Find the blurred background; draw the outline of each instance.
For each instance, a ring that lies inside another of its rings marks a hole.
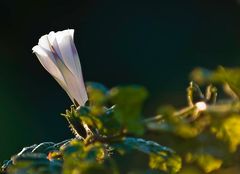
[[[168,1],[150,0],[114,1],[84,0],[80,1],[68,0],[48,1],[50,0],[32,1],[0,0],[0,20],[1,24],[0,55],[1,64],[0,73],[0,161],[7,159],[13,154],[19,152],[22,147],[45,141],[52,141],[57,142],[72,137],[65,120],[60,114],[72,104],[66,94],[50,75],[44,70],[31,50],[37,43],[40,36],[50,32],[71,28],[75,29],[75,42],[80,55],[85,81],[95,81],[105,84],[108,88],[121,84],[137,84],[144,85],[150,92],[149,100],[146,104],[145,115],[153,115],[159,105],[171,103],[177,106],[182,106],[186,104],[185,97],[185,89],[189,82],[189,73],[194,67],[199,66],[213,69],[220,65],[232,67],[240,65],[240,3],[236,0],[174,0]]]

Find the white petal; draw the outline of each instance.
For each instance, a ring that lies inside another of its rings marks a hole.
[[[38,46],[36,46],[32,49],[37,56],[39,60],[46,70],[51,74],[67,93],[73,102],[76,100],[80,106],[85,104],[88,99],[82,75],[82,72],[79,57],[74,42],[73,38],[74,34],[74,29],[71,29],[58,32],[51,32],[47,35],[42,36],[39,40]]]
[[[83,79],[82,71],[80,61],[77,50],[75,46],[73,38],[74,30],[69,30],[70,34],[71,32],[72,39],[71,37],[72,42],[70,42],[72,50],[72,51],[74,58],[76,68],[77,72],[77,75],[76,73],[78,80],[79,78],[80,83],[79,81],[80,88],[85,89],[85,85]],[[87,100],[88,98],[86,90],[81,90],[81,96]]]
[[[47,36],[50,44],[53,49],[54,47],[54,51],[56,51],[56,52],[59,58],[60,57],[62,60],[62,56],[57,42],[56,37],[56,33],[52,31],[53,32],[50,32]]]
[[[88,99],[87,95],[81,95],[86,93],[86,90],[84,85],[68,68],[59,58],[57,61],[57,62],[59,69],[61,72],[66,83],[67,88],[70,95],[77,101],[80,106],[83,106],[86,102]]]
[[[56,78],[54,78],[65,91],[68,95],[72,102],[74,103],[74,100],[73,95],[72,97],[68,90],[67,87],[66,83],[64,82],[66,81],[62,81]]]
[[[73,60],[74,60],[77,72],[78,73],[76,74],[80,76],[78,77],[82,79],[82,71],[79,57],[76,47],[74,43],[73,37],[74,33],[74,30],[69,30],[70,36],[71,36],[70,41],[71,48],[73,56]]]
[[[72,38],[73,40],[74,38],[74,29],[68,29],[68,31],[70,35]]]
[[[63,78],[60,71],[58,69],[56,65],[54,57],[51,52],[48,51],[41,47],[42,46],[37,45],[32,48],[33,52],[35,53],[38,58],[40,62],[47,71],[52,75],[57,78],[61,80],[63,80]]]
[[[67,87],[66,82],[65,82],[61,72],[59,70],[57,66],[53,60],[55,60],[50,58],[52,55],[47,54],[47,53],[44,49],[37,45],[32,48],[33,52],[35,53],[38,58],[38,59],[43,66],[54,78],[67,93],[73,102],[73,97],[71,96],[67,90]]]
[[[86,99],[88,98],[87,95],[85,88],[84,82],[83,80],[82,71],[78,54],[77,50],[75,46],[73,38],[74,34],[74,30],[72,29],[68,30],[66,30],[59,32],[56,33],[56,35],[58,43],[61,53],[63,62],[73,74],[73,75],[77,77],[79,82],[78,84],[80,88],[85,90],[80,90],[82,98]]]
[[[48,37],[49,36],[46,35],[42,36],[39,40],[38,45],[45,49],[49,51],[51,51],[50,44],[48,38]]]
[[[81,68],[79,59],[78,55],[77,55],[73,53],[72,45],[74,45],[72,37],[73,37],[72,34],[74,34],[68,31],[70,30],[63,30],[65,31],[57,32],[56,34],[56,38],[61,54],[62,57],[61,57],[64,63],[69,69],[73,74],[77,74],[81,73]]]

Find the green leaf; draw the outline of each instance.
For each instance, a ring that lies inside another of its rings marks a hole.
[[[78,111],[76,109],[74,106],[71,106],[70,110],[66,110],[66,113],[64,114],[62,114],[67,120],[69,124],[69,126],[72,132],[77,138],[82,139],[87,137],[87,132],[83,125],[83,122],[80,117],[80,114],[84,114],[88,112],[88,109],[85,107],[80,107]]]
[[[102,126],[99,130],[101,134],[108,136],[110,136],[114,135],[119,134],[119,133],[121,130],[121,125],[120,123],[116,118],[114,114],[115,110],[114,111],[114,107],[113,107],[106,109],[104,114],[99,117],[97,117],[101,120]]]
[[[93,82],[89,82],[86,84],[89,100],[91,106],[97,105],[101,105],[101,107],[105,103],[107,98],[106,98],[108,93],[108,89],[103,85],[99,83]]]
[[[60,173],[61,169],[62,169],[62,165],[60,161],[54,161],[56,160],[49,161],[47,158],[46,154],[38,153],[23,153],[25,154],[13,156],[11,159],[12,159],[13,165],[9,166],[9,167],[7,170],[9,174],[14,174],[19,173],[19,174],[23,173],[34,174],[55,174]]]
[[[70,174],[74,173],[85,174],[93,174],[97,173],[102,174],[109,173],[118,174],[118,173],[115,167],[111,161],[108,157],[108,154],[106,154],[108,150],[106,146],[102,144],[98,143],[95,143],[88,146],[85,146],[83,142],[78,140],[72,140],[70,143],[61,148],[61,150],[63,154],[64,163],[63,168],[63,174]]]
[[[194,154],[188,153],[186,159],[187,163],[193,163],[193,162],[197,163],[200,168],[206,173],[209,173],[220,168],[223,162],[222,160],[217,158],[210,154],[198,153]]]
[[[111,89],[110,94],[110,99],[112,103],[116,105],[115,112],[114,114],[116,118],[121,124],[128,132],[138,134],[138,135],[143,133],[145,131],[141,122],[142,114],[141,112],[143,103],[146,98],[148,94],[148,93],[145,88],[138,86],[120,86],[122,87],[118,87]]]
[[[218,139],[222,140],[228,144],[230,152],[235,152],[240,144],[240,115],[231,115],[225,119],[221,120],[220,121],[215,123],[211,128],[211,131],[215,134]]]
[[[124,145],[126,149],[134,149],[142,152],[148,154],[150,159],[149,164],[150,168],[155,169],[156,169],[172,173],[177,173],[181,168],[181,159],[173,150],[169,148],[158,144],[158,143],[151,141],[147,141],[143,139],[139,138],[124,138],[123,141],[123,145]]]
[[[128,147],[134,149],[138,150],[147,154],[155,153],[157,154],[161,152],[165,152],[165,155],[164,153],[160,154],[164,156],[162,157],[166,157],[171,154],[176,153],[173,150],[167,147],[160,145],[157,143],[153,141],[149,141],[139,138],[132,138],[128,137],[123,139],[123,144]]]
[[[153,154],[151,154],[149,164],[150,168],[154,169],[158,169],[166,172],[171,174],[175,174],[175,173],[179,172],[182,166],[182,162],[180,157],[176,155],[171,156],[166,159],[159,155]]]

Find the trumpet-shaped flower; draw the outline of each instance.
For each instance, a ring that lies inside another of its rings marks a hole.
[[[78,53],[75,46],[73,37],[74,35],[74,29],[69,29],[67,30],[55,32],[51,32],[47,35],[42,36],[39,40],[38,45],[34,46],[32,49],[45,69],[49,72],[67,93],[73,102],[77,102],[82,107],[88,99],[83,79],[80,61],[79,58]]]

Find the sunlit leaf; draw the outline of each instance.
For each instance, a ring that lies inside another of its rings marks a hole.
[[[238,146],[240,143],[240,116],[238,115],[233,115],[221,121],[216,123],[211,129],[212,131],[216,136],[218,138],[228,143],[230,151],[233,152],[235,152],[236,151]]]
[[[151,141],[147,141],[143,139],[137,138],[126,138],[123,140],[123,144],[128,150],[130,149],[134,149],[142,152],[148,154],[150,159],[149,164],[150,168],[155,169],[162,170],[167,172],[174,173],[178,172],[181,168],[181,158],[175,154],[175,152],[171,149],[164,146],[158,144],[158,143]]]
[[[142,105],[148,94],[145,88],[138,86],[121,86],[123,87],[119,87],[113,88],[110,92],[110,99],[112,103],[116,105],[115,112],[114,114],[117,120],[122,124],[124,128],[126,128],[129,132],[137,134],[142,134],[143,132],[143,125],[142,125],[140,120],[142,116],[141,112],[142,110]]]
[[[198,165],[204,172],[209,173],[220,168],[223,162],[222,160],[217,158],[212,155],[208,154],[200,153],[193,154],[189,153],[187,156],[187,161],[188,163],[192,163],[194,162],[198,164]]]
[[[169,173],[173,174],[179,172],[182,166],[181,158],[179,156],[175,155],[171,156],[167,158],[163,158],[161,155],[151,154],[150,157],[149,166],[153,169],[158,169],[166,172]]]

